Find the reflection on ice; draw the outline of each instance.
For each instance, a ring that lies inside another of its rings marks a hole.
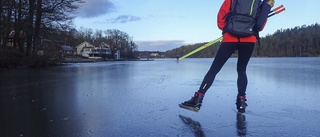
[[[237,115],[236,119],[237,119],[236,125],[237,129],[237,132],[238,136],[246,136],[247,134],[247,126],[245,114],[241,113],[238,112]]]
[[[195,121],[190,118],[185,116],[179,115],[179,116],[185,124],[191,127],[193,132],[194,132],[195,136],[196,137],[205,137],[205,135],[199,122],[197,121]]]

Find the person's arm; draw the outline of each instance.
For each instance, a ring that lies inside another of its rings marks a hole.
[[[262,31],[264,28],[267,22],[268,14],[269,14],[271,9],[274,5],[274,0],[264,0],[261,6],[261,8],[257,21],[257,26],[256,24],[258,31]]]
[[[217,16],[217,24],[219,29],[222,30],[223,30],[226,24],[225,19],[227,15],[227,14],[230,10],[230,0],[225,0],[221,6]]]

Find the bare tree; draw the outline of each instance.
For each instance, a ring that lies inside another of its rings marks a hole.
[[[27,29],[28,27],[27,34],[27,45],[26,54],[27,56],[31,55],[31,51],[33,44],[34,27],[34,18],[35,4],[35,0],[29,0],[29,11],[27,23]]]
[[[83,3],[83,0],[4,0],[6,1],[0,0],[0,50],[10,44],[13,48],[8,49],[14,52],[16,50],[30,57],[33,57],[33,55],[37,55],[37,52],[42,45],[42,41],[51,41],[50,44],[55,45],[59,42],[64,40],[71,30],[72,30],[71,23],[77,9],[80,3]]]
[[[108,30],[107,30],[104,32],[109,42],[108,44],[111,46],[111,50],[112,54],[114,54],[116,50],[120,50],[122,56],[128,58],[132,58],[134,49],[135,50],[137,50],[138,46],[134,43],[131,37],[125,32],[119,30],[114,29]]]

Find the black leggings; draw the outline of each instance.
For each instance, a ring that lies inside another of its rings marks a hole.
[[[246,90],[248,79],[247,81],[246,68],[248,63],[253,52],[255,43],[245,42],[247,43],[241,42],[225,42],[221,44],[212,64],[209,70],[205,76],[199,89],[199,93],[200,92],[204,94],[211,86],[216,76],[216,75],[221,69],[225,63],[237,49],[238,51],[238,58],[237,67],[238,77],[237,82],[238,92],[238,96],[245,96],[246,94]]]

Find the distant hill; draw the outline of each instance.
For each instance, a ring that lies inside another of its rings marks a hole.
[[[308,26],[305,25],[288,29],[281,29],[275,32],[274,34],[265,36],[260,39],[261,45],[256,45],[253,55],[255,57],[305,57],[320,56],[320,25],[318,23]],[[207,42],[203,43],[199,43],[190,45],[185,45],[175,49],[169,50],[165,52],[165,56],[171,58],[175,58],[177,55],[182,56],[203,45]],[[218,48],[221,43],[216,43],[216,44],[193,55],[189,58],[204,58],[213,57],[217,51]]]

